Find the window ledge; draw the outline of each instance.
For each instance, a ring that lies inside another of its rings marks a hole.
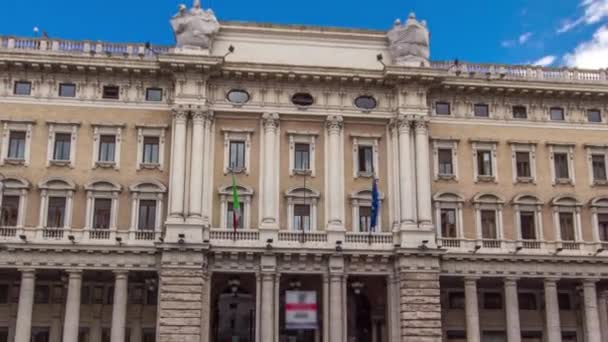
[[[358,177],[365,178],[371,178],[375,175],[374,174],[373,172],[363,172],[359,171],[357,174]]]
[[[294,175],[305,176],[303,175],[310,176],[312,175],[312,170],[308,169],[294,169],[293,172]]]
[[[160,164],[158,163],[141,163],[140,166],[140,168],[145,169],[160,169]]]
[[[438,174],[437,177],[438,180],[451,181],[456,181],[456,176],[453,174]]]
[[[227,168],[225,173],[228,174],[232,173],[237,174],[242,174],[246,173],[246,168]]]
[[[492,182],[496,182],[495,178],[494,176],[478,175],[477,178],[477,182],[483,182],[487,183]]]
[[[594,180],[593,182],[593,186],[608,186],[608,180]]]
[[[527,184],[534,183],[534,179],[531,177],[517,177],[516,180],[517,183],[522,183]]]
[[[25,159],[19,158],[5,158],[5,162],[6,164],[17,165],[24,165],[25,163]]]
[[[116,166],[116,163],[113,161],[97,161],[96,163],[96,167],[105,168],[112,168]]]
[[[71,162],[70,160],[52,160],[49,162],[51,166],[63,167],[67,167],[70,166]]]
[[[573,185],[571,179],[560,178],[555,180],[555,185]]]

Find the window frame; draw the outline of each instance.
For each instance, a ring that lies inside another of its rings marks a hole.
[[[507,142],[510,144],[512,155],[512,180],[514,184],[519,183],[529,183],[536,184],[537,178],[536,153],[537,141],[525,141],[511,140]],[[529,161],[530,177],[522,177],[518,175],[517,153],[528,153]]]
[[[251,137],[255,131],[252,129],[239,129],[225,128],[221,130],[224,134],[224,167],[224,175],[232,173],[244,173],[245,175],[249,175],[251,171]],[[244,169],[240,170],[231,170],[229,163],[230,163],[230,145],[231,141],[240,141],[244,142],[245,152],[245,162]]]
[[[27,96],[31,96],[34,89],[33,82],[25,80],[16,80],[14,81],[13,90],[13,95],[15,96],[19,96],[23,97]],[[28,85],[28,91],[27,93],[19,94],[17,91],[19,85]]]
[[[156,103],[163,102],[164,98],[164,89],[160,87],[147,87],[145,90],[145,101],[148,102]],[[152,91],[156,92],[160,92],[160,98],[157,100],[150,99],[150,92],[152,92]]]
[[[300,173],[306,172],[306,170],[297,170],[295,167],[295,144],[309,144],[309,168],[308,173],[311,177],[315,177],[316,173],[316,141],[318,136],[318,132],[308,131],[288,131],[287,133],[289,145],[289,168],[290,176],[296,175]]]
[[[608,242],[608,233],[605,240],[601,240],[599,230],[599,215],[608,215],[608,195],[602,195],[592,198],[589,202],[589,206],[591,210],[592,216],[593,234],[593,238],[595,242],[601,242],[603,243]]]
[[[18,209],[17,216],[17,223],[13,228],[23,228],[25,225],[25,221],[27,210],[27,199],[30,187],[30,183],[26,180],[22,178],[14,176],[8,176],[0,182],[2,196],[0,196],[0,211],[3,206],[4,196],[14,196],[19,197]],[[10,226],[4,225],[5,228]],[[0,216],[2,213],[0,212]]]
[[[46,161],[47,167],[52,166],[67,166],[71,168],[75,168],[75,160],[77,152],[78,140],[78,134],[80,123],[76,122],[56,122],[50,121],[47,122],[48,128],[48,135],[47,156]],[[69,159],[65,160],[55,160],[55,149],[57,134],[70,134],[70,144]]]
[[[525,105],[518,104],[516,105],[512,105],[511,107],[512,115],[512,119],[519,120],[527,120],[528,118],[528,107]],[[516,114],[517,110],[515,109],[522,109],[523,107],[523,117],[517,117]]]
[[[459,177],[458,166],[458,147],[459,139],[457,138],[445,137],[447,138],[431,137],[433,152],[433,164],[434,180],[453,180],[458,181]],[[440,167],[439,158],[439,150],[451,150],[452,164],[452,175],[445,174],[441,174],[439,171]]]
[[[167,125],[136,125],[137,131],[137,163],[136,170],[149,169],[153,169],[164,170],[165,162],[165,148],[166,138],[165,138],[168,127]],[[151,137],[158,138],[158,163],[144,163],[144,145],[145,139]]]
[[[77,186],[71,180],[58,177],[51,177],[39,183],[38,187],[41,191],[41,201],[38,228],[45,229],[69,229],[72,225],[73,201],[73,196]],[[64,197],[66,200],[63,227],[48,227],[48,211],[49,201],[51,197]]]
[[[93,149],[92,168],[113,168],[117,170],[120,169],[121,154],[122,132],[125,125],[123,124],[115,124],[93,123]],[[101,136],[112,135],[115,137],[114,157],[114,161],[100,161]]]
[[[57,96],[61,98],[74,98],[77,96],[77,92],[78,88],[77,84],[72,82],[61,82],[60,84],[59,82]],[[62,95],[62,91],[64,87],[68,87],[67,86],[73,87],[73,95],[70,96]]]
[[[139,231],[139,221],[140,201],[145,200],[152,200],[156,201],[156,211],[154,232],[157,234],[161,232],[163,222],[162,221],[164,210],[163,206],[165,193],[167,192],[166,186],[160,182],[155,180],[146,180],[134,184],[129,187],[129,190],[131,194],[131,214],[130,227],[129,231],[133,233]]]
[[[101,93],[101,99],[106,100],[120,100],[121,87],[118,85],[110,84],[106,84],[102,86]],[[116,95],[108,95],[107,91],[114,88],[116,89]]]
[[[287,229],[290,231],[296,231],[294,225],[294,209],[295,205],[310,205],[310,232],[317,231],[318,227],[318,215],[317,217],[318,209],[318,201],[321,193],[309,187],[304,188],[302,187],[292,187],[285,192],[285,196],[287,203]]]
[[[566,184],[575,185],[575,180],[574,155],[574,151],[575,143],[564,143],[550,142],[546,144],[549,146],[550,166],[552,181],[552,185]],[[555,162],[555,154],[565,154],[567,163],[568,173],[569,178],[557,178],[557,172]]]
[[[590,186],[599,186],[608,185],[608,144],[605,145],[601,144],[584,144],[587,155],[587,162],[589,182]],[[604,158],[604,174],[606,178],[602,180],[600,179],[596,179],[594,170],[593,161],[593,156],[596,156],[601,154]]]
[[[86,201],[85,230],[99,230],[104,229],[113,230],[117,230],[118,210],[118,202],[119,196],[122,191],[122,186],[109,180],[99,180],[86,184],[84,188],[86,192]],[[109,224],[108,228],[94,228],[95,212],[95,203],[97,199],[107,199],[111,200]]]
[[[481,241],[488,240],[494,240],[499,241],[504,239],[503,224],[503,212],[504,200],[496,194],[488,192],[483,193],[479,193],[475,195],[472,201],[475,212],[476,230],[476,238]],[[496,239],[483,238],[483,233],[482,211],[495,211],[495,219]]]
[[[30,164],[31,146],[32,130],[33,126],[36,122],[35,121],[21,120],[2,120],[2,132],[1,151],[0,166],[8,164],[13,165],[20,165],[27,166]],[[10,133],[14,131],[26,132],[25,133],[24,159],[19,159],[9,158],[9,149]]]
[[[487,103],[479,102],[473,104],[473,116],[476,118],[491,118],[490,105]],[[484,108],[485,112],[486,115],[478,115],[478,107],[479,109]]]
[[[560,213],[568,213],[572,214],[574,239],[573,241],[565,240],[567,242],[582,242],[581,221],[581,215],[580,215],[582,204],[574,195],[567,194],[553,198],[551,202],[553,213],[553,222],[556,232],[556,241],[563,242],[561,231]]]
[[[353,133],[351,135],[353,150],[352,154],[353,174],[353,178],[379,178],[380,171],[379,168],[379,141],[381,137],[374,135]],[[371,148],[372,154],[372,172],[361,172],[359,169],[359,155],[360,147]]]
[[[566,120],[566,115],[565,108],[560,106],[553,106],[548,109],[549,119],[549,121],[561,122],[565,122]],[[561,119],[554,119],[554,110],[555,112],[560,111],[561,113]]]
[[[371,188],[367,189],[363,189],[358,191],[355,191],[350,194],[351,210],[351,224],[353,232],[362,233],[369,233],[369,231],[362,231],[359,223],[359,211],[360,207],[371,207],[372,203],[372,192]],[[374,232],[370,233],[382,233],[382,203],[384,199],[384,195],[381,191],[378,195],[379,201],[378,211],[377,218],[377,226]]]
[[[493,140],[481,139],[471,139],[472,147],[474,174],[474,182],[493,182],[497,184],[498,180],[497,149],[498,141]],[[478,155],[479,151],[486,151],[490,152],[492,173],[491,175],[479,175],[479,168]]]
[[[457,239],[464,238],[463,213],[463,208],[464,198],[461,194],[450,192],[440,192],[433,195],[433,204],[435,211],[435,215],[436,231],[439,238],[450,238],[443,236],[441,216],[441,209],[451,209],[455,210],[456,227]]]
[[[239,201],[243,203],[242,209],[242,215],[243,225],[240,229],[250,229],[251,225],[251,204],[254,193],[253,188],[243,185],[236,184]],[[228,203],[233,203],[233,192],[232,185],[221,186],[218,192],[220,199],[220,229],[228,229],[227,218]]]
[[[449,101],[435,101],[434,103],[435,115],[438,116],[450,116],[452,115],[451,104]],[[440,113],[438,110],[438,105],[445,106],[447,106],[447,113]]]
[[[514,222],[516,223],[517,233],[517,241],[544,241],[543,218],[543,212],[542,207],[544,203],[538,199],[535,195],[528,193],[524,193],[517,195],[513,198],[512,203],[514,211]],[[521,212],[532,212],[534,215],[534,221],[535,239],[533,240],[523,239],[521,220]]]
[[[602,117],[602,112],[600,109],[596,108],[590,108],[586,110],[586,112],[587,122],[590,123],[596,124],[601,123],[603,122]],[[590,120],[590,114],[593,113],[597,113],[599,119],[598,121],[594,121]]]

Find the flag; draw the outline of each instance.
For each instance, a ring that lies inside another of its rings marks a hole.
[[[240,214],[241,213],[240,208],[240,204],[237,187],[236,183],[236,179],[234,174],[232,174],[232,182],[233,204],[233,227],[235,234],[238,227],[239,227],[239,223],[241,219]]]
[[[370,232],[374,231],[377,226],[378,215],[379,207],[379,195],[378,191],[377,182],[375,178],[373,178],[372,183],[372,194],[371,211],[371,215]]]

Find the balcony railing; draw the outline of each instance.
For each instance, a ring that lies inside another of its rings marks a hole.
[[[279,231],[278,236],[278,241],[289,242],[314,242],[323,243],[327,242],[327,234],[324,232],[309,232],[287,231]]]
[[[210,234],[210,240],[230,240],[237,241],[241,240],[246,241],[258,241],[260,238],[259,231],[250,229],[237,229],[235,230],[231,229],[211,229]]]
[[[603,255],[602,252],[607,251],[606,255],[608,256],[608,242],[572,241],[552,241],[530,240],[517,240],[477,239],[455,238],[438,238],[437,243],[442,248],[451,251],[471,253],[518,253],[541,254],[559,254],[588,255],[592,254],[597,255]]]
[[[157,240],[161,233],[157,231],[123,230],[109,229],[80,229],[58,228],[0,227],[0,241],[5,242],[46,243],[54,244],[55,243],[111,244],[116,244],[151,245]]]
[[[345,241],[348,245],[349,243],[354,244],[383,244],[393,246],[393,237],[392,233],[383,233],[385,232],[371,233],[347,232],[345,237]]]

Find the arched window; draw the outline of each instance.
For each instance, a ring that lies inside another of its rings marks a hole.
[[[483,240],[503,240],[502,219],[502,211],[504,200],[498,195],[491,193],[480,193],[475,195],[472,201],[475,210],[477,238]],[[500,244],[496,245],[491,242],[484,242],[484,247],[500,247]]]
[[[13,176],[0,180],[0,195],[1,193],[0,202],[1,213],[0,220],[0,229],[11,228],[23,228],[25,224],[25,217],[27,202],[27,196],[30,185],[27,180]],[[5,233],[13,235],[15,231],[9,232]]]
[[[464,201],[463,197],[459,194],[454,192],[442,192],[434,194],[433,198],[435,211],[435,216],[436,228],[438,236],[442,238],[464,238],[462,212],[462,205]]]
[[[556,229],[556,241],[562,241],[577,242],[582,240],[580,231],[581,227],[580,208],[582,205],[580,201],[572,194],[567,194],[554,197],[551,202],[553,209],[554,226]]]
[[[288,230],[299,231],[315,231],[317,228],[317,203],[320,196],[319,192],[309,188],[295,187],[286,191],[285,196],[287,200],[287,214],[288,220],[287,224]]]
[[[41,191],[41,201],[39,223],[39,228],[70,228],[72,224],[73,195],[77,187],[72,181],[58,177],[53,177],[39,183],[38,187]]]
[[[353,192],[350,196],[352,211],[352,227],[354,232],[369,232],[371,227],[371,219],[372,193],[371,189],[365,189],[363,190]],[[377,227],[374,228],[373,232],[381,232],[381,217],[382,205],[379,205],[377,220]],[[384,195],[379,192],[379,201],[382,202]]]
[[[233,223],[234,211],[236,207],[233,202],[233,189],[231,185],[220,187],[218,192],[220,197],[220,210],[221,214],[220,219],[220,228],[234,228]],[[237,213],[240,218],[237,229],[250,229],[251,202],[254,192],[252,188],[242,185],[238,185],[236,186],[239,199],[239,207],[240,213]]]
[[[94,181],[85,185],[85,188],[87,196],[85,229],[116,229],[117,223],[118,200],[118,196],[122,189],[121,185],[108,181],[103,180],[101,181]]]
[[[597,196],[590,201],[590,205],[592,213],[593,228],[593,237],[596,242],[608,242],[608,196]]]
[[[517,226],[517,240],[543,240],[542,211],[543,202],[534,195],[533,194],[523,193],[525,194],[520,194],[514,197],[512,201],[514,209],[514,221]]]
[[[135,234],[135,240],[151,240],[161,232],[162,223],[163,205],[164,195],[167,190],[166,186],[160,182],[155,180],[149,180],[136,183],[129,187],[132,196],[131,217],[131,223],[130,232]]]

